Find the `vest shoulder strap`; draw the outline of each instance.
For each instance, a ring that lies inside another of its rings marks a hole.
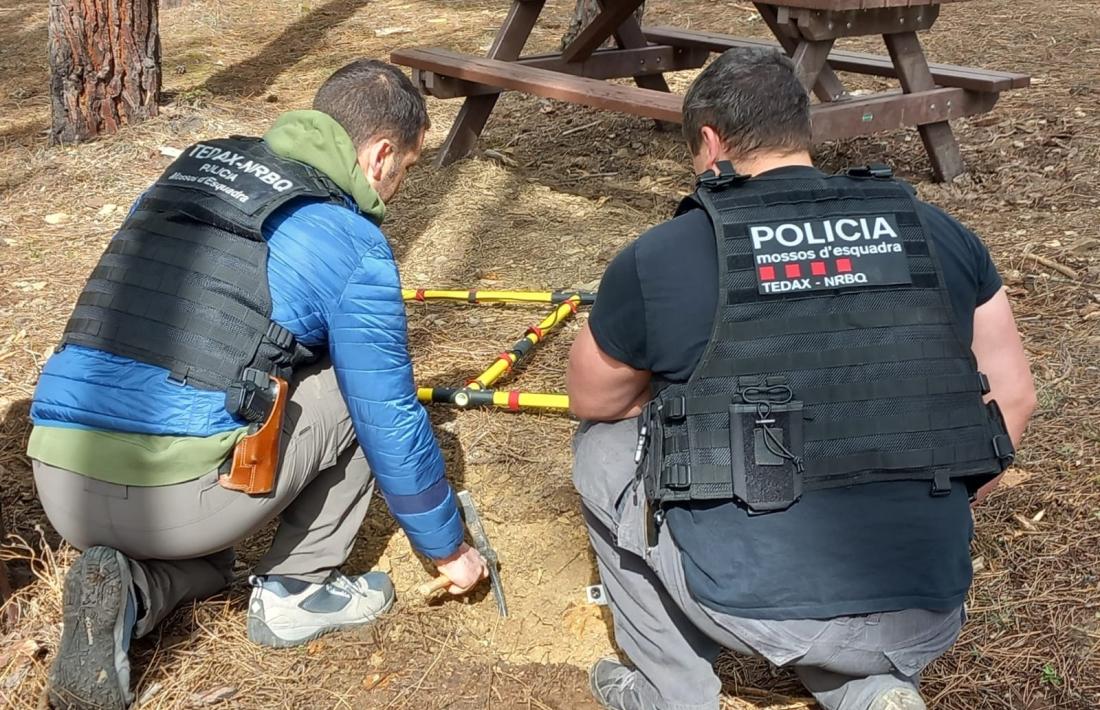
[[[873,163],[863,166],[851,167],[839,173],[849,177],[859,178],[892,179],[894,175],[892,168],[890,166],[880,163]]]

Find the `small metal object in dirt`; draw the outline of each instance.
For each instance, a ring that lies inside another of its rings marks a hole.
[[[594,604],[600,606],[606,606],[607,604],[606,594],[602,584],[597,584],[586,587],[586,594],[587,600],[590,604]]]

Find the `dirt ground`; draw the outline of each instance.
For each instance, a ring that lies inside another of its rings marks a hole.
[[[970,600],[970,622],[954,650],[927,670],[925,690],[933,708],[1100,708],[1100,290],[1100,87],[1100,28],[1095,1],[976,0],[947,6],[926,43],[934,60],[1030,72],[1035,86],[1005,95],[992,114],[956,124],[970,173],[949,185],[933,184],[915,130],[819,146],[816,157],[827,170],[878,160],[892,164],[923,196],[959,217],[987,241],[1010,290],[1038,382],[1040,407],[1009,482],[976,512],[976,579]],[[376,0],[193,2],[161,12],[166,102],[158,119],[87,146],[47,149],[46,11],[41,3],[0,0],[0,404],[0,496],[8,530],[27,542],[9,547],[22,622],[0,635],[0,708],[35,708],[59,631],[60,578],[74,553],[60,544],[36,502],[25,452],[28,407],[39,368],[56,341],[82,282],[134,197],[170,162],[159,149],[231,133],[260,134],[278,112],[307,106],[312,92],[329,72],[358,56],[386,57],[395,47],[421,44],[484,52],[507,8],[507,2]],[[435,409],[431,413],[455,484],[473,491],[501,560],[512,616],[501,622],[491,596],[427,605],[414,591],[428,574],[381,504],[374,505],[348,568],[391,571],[401,598],[393,615],[369,630],[327,637],[301,649],[274,653],[248,645],[244,635],[245,585],[178,612],[158,632],[135,643],[135,677],[140,708],[221,707],[589,708],[584,668],[613,649],[607,613],[585,602],[584,587],[597,579],[569,475],[572,421],[563,416]],[[659,133],[648,121],[507,94],[480,143],[508,160],[479,156],[444,169],[418,168],[390,212],[387,228],[408,286],[563,288],[592,284],[618,249],[647,227],[665,219],[691,184],[686,151],[677,133]],[[413,357],[421,383],[451,385],[477,372],[543,314],[543,307],[418,305],[409,307]],[[726,708],[814,708],[791,676],[758,663],[722,658]],[[764,37],[768,33],[747,2],[649,2],[649,21]],[[514,382],[532,390],[559,391],[576,321],[549,339]],[[552,50],[568,22],[571,0],[553,0],[528,49]],[[432,100],[428,163],[449,127],[459,103]],[[271,531],[241,546],[242,564],[256,560]],[[692,78],[687,72],[669,78],[681,91]],[[868,88],[885,84],[854,79],[851,86]]]

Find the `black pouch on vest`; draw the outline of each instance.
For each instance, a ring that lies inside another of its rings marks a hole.
[[[803,411],[802,402],[794,401],[782,404],[763,405],[751,404],[735,404],[730,406],[730,444],[733,494],[754,513],[764,513],[783,510],[794,504],[802,495]]]

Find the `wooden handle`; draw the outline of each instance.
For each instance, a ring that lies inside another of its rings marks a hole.
[[[429,596],[441,590],[448,589],[452,584],[451,580],[444,575],[440,575],[431,581],[423,584],[418,587],[418,591],[421,596]]]

